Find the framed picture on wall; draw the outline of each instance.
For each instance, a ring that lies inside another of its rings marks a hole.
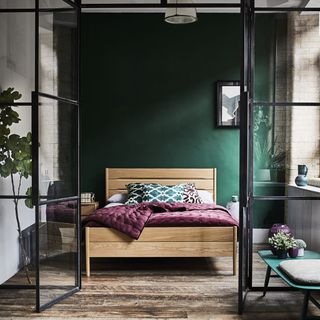
[[[216,123],[217,127],[229,127],[239,128],[240,124],[240,81],[217,81],[216,86],[217,101],[216,108]]]

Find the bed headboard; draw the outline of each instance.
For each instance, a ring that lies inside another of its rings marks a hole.
[[[194,182],[197,189],[202,190],[206,190],[212,193],[214,201],[216,202],[216,168],[142,168],[106,168],[105,172],[106,194],[106,200],[112,195],[116,193],[122,193],[126,192],[126,185],[130,183],[159,183],[165,185],[172,185],[190,182]]]

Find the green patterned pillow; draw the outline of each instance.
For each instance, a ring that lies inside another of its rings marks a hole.
[[[135,204],[141,203],[143,201],[142,199],[144,192],[144,186],[146,185],[139,183],[132,183],[127,185],[128,195],[128,199],[125,203],[126,205]]]
[[[183,202],[183,200],[184,184],[172,186],[166,186],[158,184],[147,184],[145,185],[144,186],[144,193],[142,199],[143,202]]]

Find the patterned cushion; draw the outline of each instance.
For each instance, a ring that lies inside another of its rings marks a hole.
[[[139,183],[132,183],[127,185],[128,195],[128,199],[125,203],[126,205],[135,204],[141,203],[143,201],[142,199],[144,192],[144,186],[146,185]]]
[[[199,195],[194,183],[188,183],[184,185],[183,200],[186,203],[203,203],[203,202]]]
[[[146,184],[144,187],[144,194],[142,200],[144,202],[183,202],[183,198],[184,186],[183,184],[179,185],[171,186],[166,186],[158,184]]]

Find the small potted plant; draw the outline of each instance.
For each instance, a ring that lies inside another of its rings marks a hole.
[[[299,248],[297,246],[296,240],[294,240],[294,243],[292,248],[290,248],[288,253],[289,253],[290,258],[295,258],[297,257],[299,252]]]
[[[269,239],[269,243],[276,251],[276,253],[279,259],[286,259],[288,254],[289,249],[293,248],[296,244],[294,239],[291,235],[286,233],[282,231],[280,231],[276,233],[270,238]]]
[[[307,246],[305,241],[301,239],[296,239],[296,246],[298,249],[298,255],[296,256],[301,257],[305,256],[304,255],[304,250],[305,250]]]

